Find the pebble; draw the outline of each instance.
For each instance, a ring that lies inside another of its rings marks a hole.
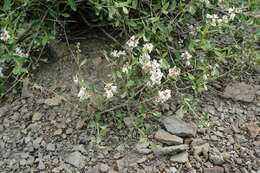
[[[55,144],[49,143],[48,145],[47,143],[46,150],[49,151],[55,151],[56,147]]]
[[[60,136],[62,133],[62,129],[56,129],[58,130],[54,131],[54,136]]]
[[[75,152],[67,154],[66,153],[63,157],[64,162],[68,163],[78,168],[83,168],[85,166],[86,162],[86,157],[81,154],[80,152],[76,151]]]
[[[220,167],[215,167],[211,168],[204,168],[204,173],[224,173],[224,168]]]
[[[154,154],[158,156],[163,155],[171,154],[180,152],[185,151],[189,149],[189,146],[185,144],[181,145],[174,146],[164,147],[158,147],[154,149],[153,150]]]
[[[184,152],[182,152],[178,154],[171,156],[170,161],[176,163],[185,163],[189,161],[188,156],[188,152],[186,151]]]
[[[42,113],[39,112],[35,112],[32,117],[32,122],[33,122],[41,120],[42,116],[43,116]]]
[[[109,170],[109,166],[106,164],[102,164],[104,163],[100,164],[100,171],[103,173],[107,173]]]

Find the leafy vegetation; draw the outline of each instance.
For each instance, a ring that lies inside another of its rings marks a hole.
[[[117,0],[81,0],[53,1],[5,0],[0,2],[0,31],[0,58],[0,91],[3,95],[11,89],[4,87],[4,83],[11,80],[14,86],[30,74],[30,70],[36,68],[44,49],[50,41],[58,39],[58,34],[63,32],[67,19],[76,14],[84,18],[84,22],[90,27],[96,27],[109,26],[120,31],[121,38],[127,38],[125,42],[120,43],[110,35],[110,37],[117,43],[112,51],[104,53],[105,58],[110,59],[116,70],[119,66],[123,67],[111,75],[111,82],[104,85],[104,93],[98,93],[94,86],[90,86],[77,75],[74,80],[81,88],[78,94],[80,108],[90,110],[97,115],[108,114],[112,112],[112,116],[117,117],[119,126],[124,116],[123,108],[130,107],[132,116],[140,116],[140,121],[135,127],[144,126],[143,119],[149,114],[158,117],[161,113],[149,108],[165,103],[172,98],[172,92],[181,92],[188,109],[192,107],[192,99],[183,92],[191,88],[196,94],[207,90],[207,84],[225,75],[242,72],[253,64],[259,63],[259,42],[260,38],[259,17],[260,2],[256,0],[240,0],[234,1],[212,0],[176,0],[172,1],[162,0],[129,0],[125,1]],[[75,59],[80,68],[86,61],[79,59],[80,45],[77,45],[77,55]],[[92,125],[99,129],[102,134],[106,134],[106,126],[96,122]],[[206,114],[201,116],[200,121],[206,119]],[[95,95],[95,102],[90,98]],[[144,131],[149,133],[149,127]]]

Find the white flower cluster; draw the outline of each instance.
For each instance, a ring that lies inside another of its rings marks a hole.
[[[28,57],[28,53],[23,53],[21,49],[20,48],[16,48],[14,53],[13,54],[13,55],[23,57]]]
[[[90,98],[91,94],[90,91],[88,91],[85,87],[81,87],[79,92],[78,95],[79,99],[81,100],[85,100],[89,98]]]
[[[138,46],[139,42],[139,40],[134,36],[132,36],[126,43],[127,46],[131,48],[134,48]]]
[[[105,94],[108,99],[114,96],[114,95],[117,91],[117,86],[113,86],[113,84],[111,83],[107,83],[109,84],[106,84],[105,88],[104,86]]]
[[[175,65],[174,67],[169,69],[168,76],[170,78],[175,78],[179,76],[180,74],[180,69],[178,69]]]
[[[230,20],[234,20],[234,19],[236,15],[236,13],[241,13],[242,12],[241,9],[235,8],[230,8],[229,7],[228,12],[230,16]]]
[[[5,30],[1,32],[0,35],[0,40],[6,41],[10,39],[10,37],[9,33]]]
[[[209,0],[200,0],[201,3],[204,3],[209,4],[210,3]]]
[[[146,84],[151,87],[155,85],[159,85],[161,84],[161,80],[163,76],[163,72],[162,74],[160,67],[162,64],[162,60],[159,61],[154,59],[155,60],[151,60],[150,55],[146,53],[142,55],[139,61],[141,64],[142,65],[142,69],[150,74],[150,81]],[[148,47],[150,48],[150,51],[148,52],[151,52],[153,47],[149,44],[150,43],[146,44],[146,48],[145,49]],[[149,46],[147,46],[148,44]]]
[[[117,51],[119,50],[115,50],[111,52],[111,56],[116,58],[120,58],[118,57],[122,56],[126,55],[126,52],[121,50]]]
[[[206,15],[207,20],[206,23],[208,24],[212,24],[210,25],[215,26],[223,24],[223,23],[226,24],[230,21],[234,20],[234,19],[236,15],[236,13],[241,13],[241,10],[236,8],[230,8],[227,10],[229,14],[227,15],[222,16],[222,18],[218,18],[220,17],[216,14],[211,15],[209,14]]]
[[[156,99],[157,102],[162,103],[166,102],[171,96],[171,90],[167,89],[166,90],[160,91],[159,90],[158,95]]]
[[[128,63],[127,63],[123,65],[122,72],[124,73],[128,73],[128,69],[129,67]]]
[[[143,50],[148,51],[148,53],[151,53],[154,47],[153,48],[153,44],[149,43],[147,43],[143,45]]]
[[[181,54],[182,58],[184,59],[185,63],[186,66],[190,66],[191,65],[190,60],[191,57],[192,59],[192,55],[187,51],[185,51],[185,52]]]

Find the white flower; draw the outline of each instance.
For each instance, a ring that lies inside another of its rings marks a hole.
[[[106,97],[109,98],[113,97],[114,93],[118,92],[117,91],[117,86],[113,86],[113,84],[112,83],[108,83],[107,85],[106,83],[105,89],[104,87]]]
[[[13,55],[23,57],[28,57],[28,54],[27,53],[23,53],[21,49],[17,47],[15,50],[15,54],[14,52]]]
[[[0,77],[2,77],[3,79],[4,75],[2,71],[4,70],[2,69],[4,68],[0,67]]]
[[[73,80],[75,84],[78,84],[79,82],[78,76],[77,75],[73,77]]]
[[[178,67],[175,66],[174,67],[169,69],[168,77],[171,78],[172,78],[176,77],[180,75],[180,70],[176,68]]]
[[[1,32],[0,36],[0,40],[6,41],[10,39],[10,37],[9,33],[5,30]]]
[[[192,58],[192,55],[187,51],[185,51],[185,52],[181,54],[181,55],[185,62],[186,66],[190,66],[190,58]]]
[[[123,74],[124,73],[128,73],[128,67],[129,65],[128,64],[124,64],[123,68],[122,69]]]
[[[132,48],[134,48],[138,46],[139,42],[138,38],[137,40],[135,36],[132,36],[126,43],[126,45]]]
[[[156,100],[157,102],[162,103],[166,102],[171,96],[171,90],[167,89],[163,91],[159,91],[158,94],[158,96]]]
[[[111,56],[118,58],[118,57],[126,55],[126,52],[124,51],[119,50],[121,51],[119,51],[115,50],[111,52]]]
[[[146,50],[150,53],[152,52],[153,48],[153,44],[149,43],[147,43],[142,46],[144,46],[143,49]]]
[[[79,96],[80,100],[84,100],[88,99],[91,95],[90,93],[85,87],[81,87],[79,93],[78,94],[78,98]]]
[[[226,23],[226,25],[229,21],[229,19],[227,15],[225,15],[222,17],[223,23]]]
[[[163,74],[160,69],[155,70],[157,71],[152,71],[151,74],[150,80],[147,85],[151,87],[155,85],[160,85],[161,84],[161,80],[163,76]]]
[[[206,81],[207,81],[208,77],[207,74],[204,74],[203,76],[203,80]]]

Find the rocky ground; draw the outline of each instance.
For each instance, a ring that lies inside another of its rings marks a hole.
[[[23,93],[23,97],[11,95],[6,103],[0,106],[0,173],[15,172],[61,172],[72,173],[76,172],[97,173],[131,172],[136,173],[215,173],[260,173],[260,122],[260,74],[256,73],[246,77],[243,82],[236,80],[220,81],[210,88],[210,91],[197,97],[200,101],[194,111],[195,115],[181,109],[185,103],[181,101],[176,101],[163,108],[161,119],[147,121],[146,126],[153,127],[153,133],[149,135],[146,141],[140,141],[133,132],[127,129],[135,124],[136,119],[132,117],[124,117],[125,128],[117,129],[112,117],[107,117],[106,122],[110,130],[100,143],[95,143],[92,138],[96,136],[96,130],[91,125],[93,119],[80,111],[62,102],[56,105],[49,104],[50,93],[36,90],[29,93]],[[52,64],[44,65],[32,80],[36,83],[48,88],[58,85],[64,90],[73,90],[73,86],[70,86],[74,73],[72,64],[61,68],[60,65],[65,61],[59,60]],[[100,68],[102,62],[97,55],[90,62],[92,68],[109,71],[105,68]],[[208,118],[195,117],[208,112]],[[92,49],[87,51],[91,54],[97,51]],[[92,76],[100,74],[93,72]]]

